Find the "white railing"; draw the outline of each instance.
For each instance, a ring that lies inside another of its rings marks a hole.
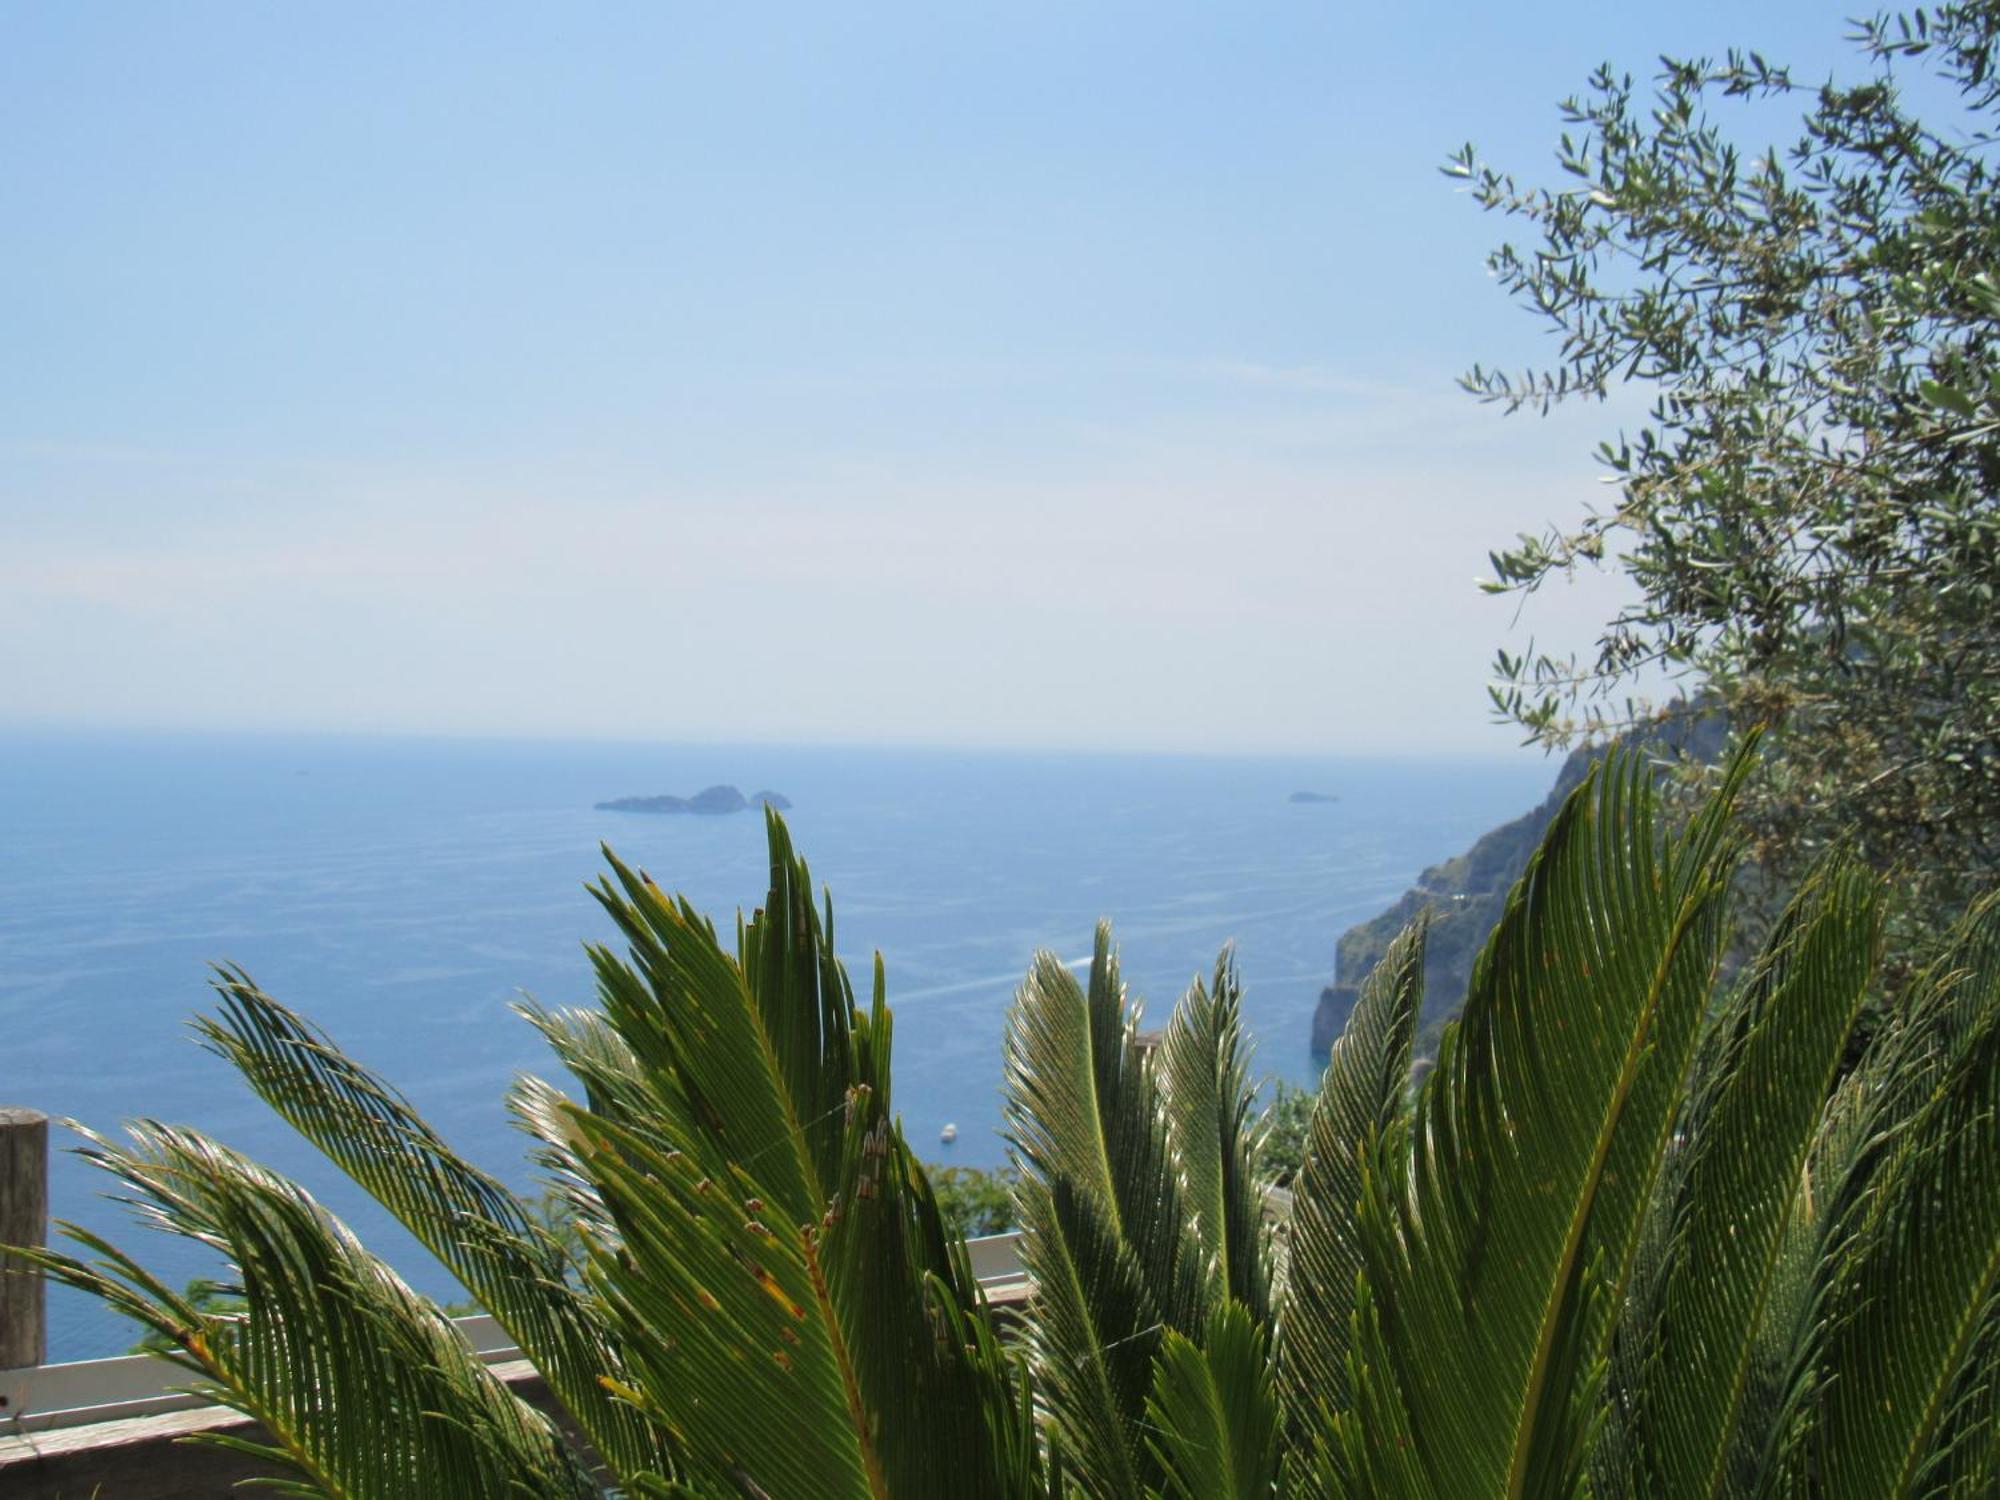
[[[0,1438],[166,1413],[210,1404],[185,1388],[194,1377],[187,1370],[156,1355],[126,1356],[40,1365],[0,1371]],[[1026,1285],[1017,1232],[970,1240],[968,1250],[975,1277],[990,1295]],[[519,1361],[526,1357],[491,1316],[477,1315],[454,1320],[478,1356],[489,1365]]]

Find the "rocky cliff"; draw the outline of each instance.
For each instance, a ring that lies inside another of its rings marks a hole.
[[[1499,918],[1508,893],[1564,799],[1606,750],[1600,746],[1576,750],[1564,761],[1546,798],[1530,812],[1482,836],[1468,851],[1423,871],[1414,886],[1382,914],[1345,932],[1337,942],[1334,982],[1322,990],[1313,1021],[1311,1044],[1316,1053],[1326,1053],[1345,1026],[1358,998],[1358,987],[1386,951],[1390,942],[1427,907],[1433,915],[1426,946],[1424,1028],[1432,1034],[1463,1003],[1474,958]],[[1684,755],[1707,761],[1721,754],[1727,728],[1718,714],[1701,713],[1670,719],[1631,738],[1661,758],[1662,765]]]

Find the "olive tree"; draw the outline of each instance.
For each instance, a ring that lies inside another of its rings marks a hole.
[[[1858,25],[1859,77],[1812,84],[1754,53],[1666,62],[1650,91],[1607,66],[1565,105],[1557,186],[1526,185],[1465,150],[1448,164],[1480,204],[1526,231],[1489,257],[1498,283],[1561,341],[1552,364],[1515,373],[1475,366],[1466,387],[1510,411],[1606,397],[1634,381],[1652,398],[1644,423],[1601,447],[1617,500],[1494,553],[1491,591],[1525,595],[1581,568],[1622,567],[1637,598],[1603,627],[1592,653],[1500,652],[1494,708],[1547,746],[1616,733],[1658,712],[1634,696],[1661,671],[1727,713],[1736,728],[1773,731],[1743,809],[1759,862],[1783,884],[1839,837],[1912,894],[1912,909],[1960,908],[2000,862],[2000,510],[2000,203],[1989,159],[2000,117],[2000,4],[1949,4]],[[1740,148],[1721,117],[1795,100],[1804,110],[1790,147]]]

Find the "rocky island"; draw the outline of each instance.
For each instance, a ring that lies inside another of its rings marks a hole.
[[[1338,795],[1306,790],[1292,792],[1287,801],[1293,804],[1311,804],[1334,803],[1340,800]]]
[[[654,814],[722,815],[740,812],[755,806],[764,806],[783,811],[793,806],[783,794],[763,789],[746,798],[736,786],[719,783],[689,797],[666,795],[624,797],[594,804],[596,810]]]

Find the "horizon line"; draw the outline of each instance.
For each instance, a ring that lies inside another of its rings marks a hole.
[[[796,736],[710,733],[658,734],[631,732],[605,733],[422,728],[241,725],[219,726],[88,721],[0,720],[0,740],[33,738],[315,740],[504,745],[587,745],[697,749],[708,747],[751,750],[1073,756],[1208,760],[1406,759],[1429,761],[1525,761],[1537,747],[1518,741],[1491,749],[1388,746],[1292,746],[1244,748],[899,738],[862,739],[816,734]],[[1536,758],[1547,762],[1567,753],[1543,749]]]

